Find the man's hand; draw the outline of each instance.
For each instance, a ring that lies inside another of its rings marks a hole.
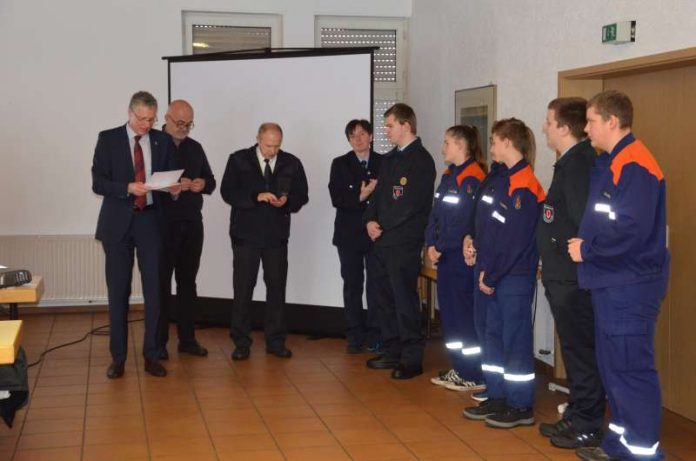
[[[468,266],[474,266],[476,262],[476,251],[473,240],[470,235],[466,235],[463,242],[463,247],[462,249],[465,262]]]
[[[274,199],[269,202],[272,206],[279,208],[283,206],[287,203],[287,196],[284,195],[279,198]]]
[[[148,186],[141,182],[132,182],[128,184],[128,188],[127,190],[129,194],[136,196],[142,196],[148,193],[150,190]]]
[[[257,195],[257,201],[259,202],[263,202],[272,203],[273,201],[277,201],[278,199],[273,193],[267,192],[262,192]]]
[[[434,267],[436,266],[442,253],[436,250],[435,246],[429,246],[427,249],[429,259],[430,259]]]
[[[583,239],[578,238],[572,238],[568,240],[568,252],[571,259],[575,262],[583,262],[581,251],[581,244],[583,243]]]
[[[205,179],[201,178],[197,178],[192,181],[191,180],[190,190],[195,193],[200,193],[205,187],[205,183],[206,185]]]
[[[374,191],[376,187],[377,183],[377,179],[370,179],[368,182],[364,181],[361,183],[360,194],[360,202],[365,201]]]
[[[366,226],[368,234],[372,241],[376,241],[381,235],[382,233],[382,229],[378,222],[374,221],[369,221]]]
[[[181,177],[180,181],[181,187],[181,191],[188,191],[191,189],[192,183],[191,178]]]
[[[484,276],[485,276],[485,272],[483,270],[480,274],[479,279],[479,287],[480,291],[487,295],[492,295],[494,292],[495,288],[489,287],[483,282]]]
[[[167,188],[168,191],[172,197],[176,197],[181,193],[182,189],[181,183],[177,183]]]

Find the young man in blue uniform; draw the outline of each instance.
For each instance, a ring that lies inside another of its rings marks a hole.
[[[383,158],[377,185],[364,216],[368,234],[375,243],[373,263],[371,269],[377,290],[381,330],[384,342],[384,353],[367,361],[367,367],[378,369],[392,369],[392,379],[409,379],[423,373],[422,365],[425,343],[421,328],[420,300],[417,291],[417,281],[421,266],[421,253],[424,241],[424,233],[432,203],[432,197],[436,173],[433,159],[416,134],[416,117],[412,108],[405,104],[397,103],[385,112],[385,130],[390,141],[397,146]]]
[[[472,267],[466,264],[461,248],[464,236],[472,233],[475,193],[485,176],[481,166],[484,162],[477,129],[471,126],[455,125],[446,131],[442,149],[444,160],[449,164],[436,191],[426,233],[426,245],[430,260],[436,265],[438,285],[437,293],[439,310],[445,343],[453,368],[430,379],[432,383],[457,391],[471,391],[483,388],[481,366],[481,345],[474,326],[474,297],[475,281]]]
[[[336,210],[334,226],[333,242],[338,251],[343,282],[343,295],[346,321],[347,353],[360,353],[366,345],[369,351],[379,350],[380,332],[373,282],[369,273],[366,278],[366,267],[371,256],[373,244],[362,221],[362,217],[377,183],[382,156],[371,149],[373,129],[369,121],[356,119],[350,121],[345,128],[345,135],[352,148],[351,151],[334,159],[331,164],[329,187],[332,203]],[[367,302],[367,310],[363,309],[363,287],[365,287]]]
[[[650,461],[663,459],[659,441],[662,407],[659,381],[654,363],[654,346],[655,328],[661,300],[665,293],[669,268],[669,253],[666,247],[666,193],[664,176],[657,162],[644,144],[636,139],[631,132],[633,117],[632,103],[626,95],[616,91],[604,91],[588,102],[586,131],[594,147],[604,152],[597,159],[591,178],[587,205],[577,237],[569,240],[569,254],[574,261],[579,262],[578,273],[580,287],[591,290],[595,314],[597,361],[611,410],[611,419],[601,447],[580,447],[576,452],[583,460],[631,460]]]
[[[597,154],[585,137],[584,128],[586,124],[586,100],[582,98],[558,98],[549,103],[543,130],[547,144],[557,155],[552,182],[546,198],[537,228],[537,244],[542,262],[542,280],[554,319],[565,365],[570,392],[568,405],[561,419],[555,423],[541,423],[539,429],[542,435],[549,437],[552,444],[562,448],[576,448],[582,446],[598,446],[601,442],[605,403],[605,397],[595,357],[594,316],[589,290],[579,288],[577,281],[577,264],[570,259],[567,250],[567,240],[577,234],[586,205],[591,170]]]
[[[534,424],[533,408],[535,381],[531,308],[535,289],[538,260],[535,238],[536,226],[545,194],[531,168],[535,150],[534,138],[530,129],[520,120],[512,118],[497,121],[492,128],[491,153],[508,168],[496,176],[490,188],[490,195],[482,196],[481,201],[487,203],[485,233],[477,231],[475,244],[480,272],[478,283],[479,290],[486,296],[485,336],[482,348],[487,351],[482,365],[489,398],[479,406],[466,408],[463,416],[476,420],[485,420],[487,425],[502,428]]]

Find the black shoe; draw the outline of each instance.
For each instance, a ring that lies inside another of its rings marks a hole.
[[[366,364],[368,368],[375,369],[391,369],[395,368],[399,365],[399,361],[388,357],[385,353],[367,360]]]
[[[559,448],[574,449],[582,447],[600,447],[602,440],[602,433],[598,431],[581,433],[569,428],[569,429],[561,433],[555,435],[551,437],[551,444]]]
[[[608,455],[601,447],[581,447],[576,450],[576,455],[581,459],[585,461],[619,461],[619,458],[613,458]]]
[[[169,356],[168,352],[166,348],[163,348],[160,352],[158,358],[160,360],[168,360],[169,358]]]
[[[392,379],[403,380],[410,379],[423,373],[423,369],[422,366],[409,367],[402,364],[400,364],[393,370],[391,375]]]
[[[279,358],[291,358],[292,354],[291,350],[290,350],[284,346],[283,346],[279,348],[270,349],[266,349],[267,354],[270,354],[275,356]]]
[[[544,436],[549,438],[562,433],[566,431],[571,428],[571,422],[565,419],[561,419],[555,423],[540,423],[539,428],[540,434]]]
[[[204,357],[208,355],[208,351],[205,347],[201,346],[198,342],[194,340],[193,342],[189,343],[178,343],[178,352],[182,353],[186,353],[192,355],[200,357]]]
[[[124,373],[124,362],[112,362],[109,366],[106,374],[109,379],[116,379],[122,377]]]
[[[158,377],[166,377],[167,373],[166,369],[161,364],[158,360],[145,359],[145,364],[144,368],[146,372],[153,376]]]
[[[499,428],[511,428],[523,425],[533,425],[535,421],[534,422],[533,408],[515,408],[506,406],[505,410],[485,417],[485,421],[488,426]]]
[[[346,353],[351,354],[358,354],[363,353],[364,349],[362,345],[348,345],[346,348]]]
[[[489,416],[502,411],[505,409],[505,403],[504,399],[489,399],[476,406],[464,408],[463,414],[466,418],[474,420],[485,420]]]
[[[246,346],[239,346],[237,347],[236,347],[231,356],[232,360],[239,361],[248,359],[250,355],[250,348]]]

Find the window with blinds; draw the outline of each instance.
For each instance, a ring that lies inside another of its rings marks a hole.
[[[214,25],[193,24],[192,29],[192,40],[193,54],[228,51],[256,49],[262,48],[271,47],[271,27],[253,27]]]
[[[403,101],[406,87],[405,74],[405,51],[406,20],[387,18],[367,18],[322,16],[317,18],[315,33],[317,47],[360,47],[371,46],[378,47],[374,54],[373,67],[374,89],[374,101],[373,112],[374,134],[373,146],[376,152],[387,153],[393,146],[386,137],[384,131],[384,112],[396,102]]]
[[[397,60],[397,46],[396,42],[397,34],[397,30],[355,29],[333,28],[321,28],[321,47],[347,47],[378,46],[379,48],[374,54],[373,66],[374,78],[374,82],[396,82]]]
[[[256,49],[269,47],[274,48],[282,48],[282,16],[275,14],[259,14],[191,11],[182,11],[183,31],[182,41],[183,49],[183,54],[195,54]]]

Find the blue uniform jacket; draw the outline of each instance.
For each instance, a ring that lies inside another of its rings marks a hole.
[[[426,230],[426,246],[434,246],[439,251],[454,249],[461,249],[464,236],[471,233],[472,215],[474,208],[474,194],[485,175],[482,169],[473,159],[469,159],[460,166],[450,165],[444,172],[440,183],[435,193],[433,205]]]
[[[482,194],[477,213],[476,249],[479,269],[485,273],[483,281],[488,287],[495,287],[501,278],[509,274],[527,274],[536,272],[539,258],[535,240],[536,227],[545,194],[530,166],[524,159],[511,168],[500,171]]]
[[[579,231],[579,237],[583,239],[581,250],[583,261],[578,267],[579,287],[590,289],[646,282],[666,278],[669,266],[669,253],[666,247],[666,228],[665,181],[661,169],[647,148],[630,133],[615,146],[611,153],[604,153],[599,156],[591,175],[588,200]]]

